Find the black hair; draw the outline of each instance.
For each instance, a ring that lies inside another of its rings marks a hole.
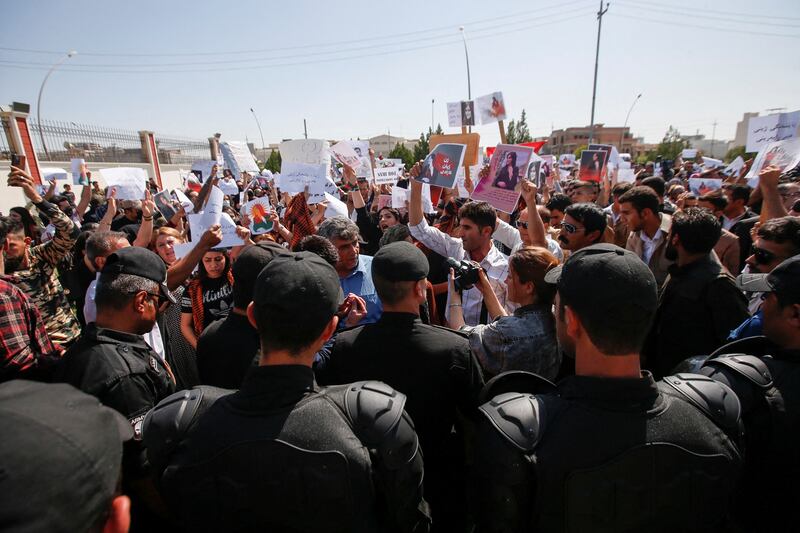
[[[130,303],[138,292],[144,291],[154,294],[158,294],[160,289],[158,283],[142,277],[128,274],[119,274],[114,276],[101,276],[96,286],[95,303],[99,314],[103,309],[116,310],[121,310]]]
[[[470,201],[463,205],[459,211],[459,219],[467,218],[476,224],[479,229],[487,226],[494,229],[496,222],[496,212],[492,206],[485,202],[480,202]]]
[[[629,182],[620,182],[613,186],[611,193],[612,193],[612,197],[619,197],[625,193],[633,187],[633,184]]]
[[[301,240],[295,251],[306,251],[311,252],[319,256],[334,267],[339,260],[339,255],[337,250],[330,240],[319,235],[308,235]]]
[[[793,255],[800,254],[800,217],[791,216],[782,217],[771,219],[762,224],[757,231],[757,235],[761,238],[771,242],[775,242],[779,244],[790,242],[793,248]]]
[[[550,198],[546,205],[547,209],[551,210],[556,210],[564,212],[567,207],[573,203],[573,201],[566,194],[562,193],[554,193]]]
[[[712,213],[700,208],[688,208],[673,215],[672,220],[671,233],[679,237],[681,245],[687,252],[695,254],[710,252],[717,243],[721,234],[721,225],[718,219]]]
[[[381,301],[387,304],[395,304],[403,300],[418,282],[412,281],[390,281],[373,272],[372,276],[376,291]]]
[[[598,230],[600,234],[596,242],[600,242],[607,225],[607,219],[606,215],[600,207],[592,203],[578,203],[570,205],[566,210],[565,214],[571,217],[584,225],[586,234],[590,233]]]
[[[715,210],[719,211],[723,210],[727,207],[728,203],[727,197],[717,190],[706,194],[699,197],[698,200],[710,203],[714,206]]]
[[[5,242],[8,232],[9,234],[10,222],[11,222],[8,218],[4,217],[0,217],[0,246]]]
[[[745,205],[749,204],[750,197],[752,190],[748,185],[742,184],[731,184],[723,187],[731,192],[731,200],[743,200]]]
[[[663,197],[665,193],[666,185],[665,181],[659,177],[654,176],[643,179],[640,184],[643,186],[649,187],[656,192],[659,197]]]
[[[658,215],[660,205],[659,198],[653,189],[646,186],[641,185],[633,187],[618,199],[618,203],[630,203],[639,214],[645,209],[650,209],[654,215]]]

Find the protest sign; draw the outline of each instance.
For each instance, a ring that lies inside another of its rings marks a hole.
[[[282,162],[280,178],[280,185],[281,191],[289,193],[299,193],[304,192],[306,186],[309,186],[309,193],[313,195],[317,195],[322,198],[324,193],[327,174],[327,165],[317,164],[290,163]]]
[[[85,160],[81,158],[72,158],[71,161],[71,172],[73,180],[73,185],[89,185],[89,180],[85,173],[86,169],[85,164]]]
[[[371,180],[373,177],[373,172],[371,160],[369,156],[369,141],[363,141],[359,140],[357,141],[349,141],[354,151],[359,159],[359,163],[355,170],[357,178],[367,179]]]
[[[461,106],[462,126],[475,126],[475,110],[473,101],[460,101]]]
[[[722,185],[722,179],[704,178],[691,178],[688,180],[690,191],[696,195],[701,196],[709,193],[713,191],[721,189]]]
[[[403,169],[405,165],[401,159],[391,158],[380,158],[376,160],[376,168],[384,168],[395,167],[399,169]]]
[[[224,201],[224,193],[216,186],[212,186],[207,196],[204,208],[202,212],[205,214],[213,215],[213,221],[211,225],[219,223],[219,220],[222,213],[222,209]]]
[[[408,193],[410,190],[398,187],[393,187],[391,197],[391,207],[398,209],[404,209],[409,196]]]
[[[40,173],[43,182],[50,182],[54,181],[59,182],[67,182],[69,177],[67,172],[64,169],[55,167],[44,167],[40,169]]]
[[[795,138],[797,136],[798,126],[800,123],[800,111],[786,113],[779,113],[761,117],[753,117],[749,119],[747,129],[746,152],[758,152],[768,144],[773,142]]]
[[[499,144],[491,157],[489,172],[485,177],[478,182],[471,197],[473,200],[484,201],[501,211],[508,213],[513,212],[519,199],[522,180],[527,176],[527,170],[533,154],[533,148],[514,145],[507,145]]]
[[[440,144],[446,143],[457,144],[461,144],[466,146],[466,151],[463,160],[462,165],[469,166],[473,166],[478,164],[478,157],[480,138],[479,133],[468,133],[464,134],[455,134],[433,135],[430,137],[429,144],[431,151]]]
[[[745,163],[744,159],[740,156],[738,156],[721,172],[728,176],[734,176],[739,177],[744,167]]]
[[[707,170],[725,166],[722,160],[712,158],[703,156],[702,158],[702,162],[703,167]]]
[[[783,173],[796,167],[800,164],[800,138],[794,138],[773,142],[768,144],[759,151],[755,159],[747,176],[749,186],[755,188],[758,184],[758,176],[761,171],[771,165],[778,167]]]
[[[216,223],[220,224],[222,233],[222,241],[213,248],[215,249],[229,248],[231,247],[244,245],[244,241],[236,234],[236,225],[227,213],[222,213],[217,222],[213,222],[214,217],[208,213],[194,214],[187,215],[191,233],[191,242],[194,243],[198,242],[205,231]]]
[[[236,195],[240,193],[238,186],[233,178],[224,178],[218,181],[218,185],[219,187],[225,195]]]
[[[551,166],[545,164],[545,160],[541,157],[534,153],[530,155],[531,157],[527,171],[527,179],[533,183],[540,189],[544,183],[546,178],[549,174],[549,169]],[[542,168],[546,166],[546,170]]]
[[[380,194],[378,197],[377,211],[385,207],[391,207],[392,198],[392,194]]]
[[[462,144],[454,144],[446,143],[444,144],[438,144],[425,159],[420,173],[416,180],[430,185],[447,188],[453,188],[458,170],[463,164],[466,146]]]
[[[169,191],[163,190],[152,197],[157,209],[167,221],[171,220],[173,218],[177,211],[174,206]]]
[[[605,163],[607,167],[608,166],[615,168],[618,166],[619,160],[619,154],[615,146],[606,144],[592,144],[587,147],[587,150],[603,150],[606,154],[606,159]]]
[[[633,169],[629,168],[619,168],[617,176],[617,182],[626,182],[633,183],[635,180],[635,173]]]
[[[398,187],[394,187],[392,190],[392,194],[391,207],[397,209],[406,209],[406,202],[410,200],[410,189],[406,189]],[[429,185],[424,184],[421,191],[423,212],[426,213],[434,213],[436,212],[431,199],[431,189]]]
[[[571,168],[575,166],[576,160],[576,156],[573,154],[563,154],[559,156],[559,166],[563,168]]]
[[[192,213],[194,208],[193,202],[179,189],[172,190],[172,195],[181,205],[187,213]]]
[[[324,187],[324,191],[329,194],[337,196],[339,195],[339,190],[337,186],[334,182],[330,177],[326,177]]]
[[[580,169],[579,178],[583,181],[592,181],[599,182],[601,179],[602,172],[605,166],[607,156],[605,151],[599,150],[583,150],[581,154]]]
[[[506,119],[506,111],[503,96],[501,92],[496,92],[479,97],[475,99],[475,105],[479,120],[482,125],[491,123],[501,121]]]
[[[256,161],[247,144],[239,141],[227,141],[219,143],[225,165],[233,174],[236,179],[240,179],[242,171],[254,174],[258,174],[260,170]]]
[[[259,197],[249,202],[243,206],[243,211],[249,219],[250,223],[249,229],[252,235],[258,235],[267,233],[273,229],[273,223],[269,216],[272,210],[270,202],[267,197]]]
[[[348,212],[347,205],[339,199],[338,195],[334,195],[327,193],[324,194],[327,205],[324,216],[327,218],[341,217],[346,218],[348,217]]]
[[[448,125],[451,127],[461,127],[462,125],[461,102],[451,102],[447,103],[448,121]]]
[[[374,182],[377,184],[392,184],[396,183],[399,177],[401,170],[397,167],[385,167],[381,168],[376,168],[374,171]]]
[[[139,200],[144,199],[147,179],[147,175],[143,169],[132,167],[116,167],[112,168],[101,169],[100,172],[107,185],[109,193],[112,189],[116,191],[116,196],[117,200]]]
[[[328,166],[330,162],[330,158],[329,145],[328,141],[321,139],[300,139],[281,142],[279,148],[282,163],[295,163],[309,165],[323,165]]]
[[[338,161],[354,169],[358,167],[360,159],[356,152],[348,141],[341,141],[330,148],[331,152]]]
[[[199,183],[201,184],[205,182],[205,180],[216,175],[215,168],[217,166],[217,162],[213,160],[197,160],[192,163],[191,172],[196,176]]]
[[[697,156],[698,149],[683,149],[681,153],[681,158],[684,160],[694,160]]]

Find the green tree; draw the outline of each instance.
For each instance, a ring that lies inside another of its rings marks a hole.
[[[420,137],[413,151],[413,158],[415,162],[419,161],[424,160],[430,151],[430,146],[429,142],[432,131],[429,127],[427,134],[424,132],[420,134]]]
[[[575,156],[578,162],[579,162],[581,158],[581,154],[584,150],[588,149],[588,145],[587,144],[583,144],[578,147],[573,153]]]
[[[415,161],[413,152],[407,148],[402,144],[398,142],[394,148],[389,152],[388,157],[395,159],[401,159],[405,165],[405,169],[410,169],[416,161]]]
[[[746,148],[743,146],[736,146],[728,151],[724,157],[724,161],[728,163],[732,162],[736,157],[741,156],[745,161],[756,156],[758,153],[750,153],[746,152]]]
[[[507,144],[517,144],[525,142],[530,142],[533,140],[527,122],[525,109],[523,108],[519,121],[511,120],[509,123],[506,135]]]
[[[264,168],[274,173],[280,172],[281,164],[281,157],[279,151],[272,150],[270,155],[264,165]]]
[[[675,160],[682,150],[691,147],[689,141],[682,137],[677,129],[670,125],[661,142],[653,155],[654,156],[649,159],[654,160],[656,156],[660,156],[666,160]]]
[[[438,123],[435,131],[434,134],[439,135],[445,134],[444,133],[444,131],[440,123]]]

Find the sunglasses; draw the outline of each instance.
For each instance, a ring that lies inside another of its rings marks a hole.
[[[562,223],[562,229],[566,231],[567,233],[571,234],[575,233],[579,230],[582,230],[586,228],[581,227],[577,227],[569,223],[563,222]]]
[[[773,253],[761,248],[759,248],[754,245],[751,248],[751,254],[754,258],[756,263],[761,264],[768,264],[772,262],[776,259],[776,255]]]
[[[159,293],[158,294],[145,291],[148,295],[157,299],[157,307],[160,307],[163,303],[167,301],[167,299],[163,294]],[[137,294],[143,291],[131,291],[127,294]]]
[[[517,228],[527,229],[528,227],[528,223],[524,221],[517,221],[516,224]]]

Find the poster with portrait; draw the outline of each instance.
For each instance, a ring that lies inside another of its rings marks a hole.
[[[476,98],[475,103],[476,111],[481,125],[497,122],[506,119],[506,110],[502,92],[497,91],[493,93]]]
[[[602,150],[583,150],[581,156],[579,178],[583,181],[593,181],[597,182],[601,181],[602,174],[606,161],[606,152]]]
[[[537,186],[537,188],[541,188],[545,181],[546,175],[542,171],[543,159],[535,154],[533,154],[527,171],[527,179]]]
[[[701,196],[722,188],[722,180],[713,178],[690,178],[688,181],[690,191],[696,195]]]
[[[359,164],[360,159],[353,147],[348,141],[342,141],[330,147],[330,151],[339,162],[352,168],[356,168]]]
[[[576,162],[576,158],[574,154],[561,154],[559,157],[559,167],[563,169],[570,169],[574,167]]]
[[[157,209],[167,221],[171,220],[177,212],[177,210],[174,205],[169,191],[163,190],[152,197]]]
[[[605,165],[611,168],[616,168],[619,163],[619,153],[615,145],[599,144],[590,144],[587,148],[587,150],[601,150],[605,152],[606,156]]]
[[[475,126],[475,109],[473,101],[462,101],[461,104],[462,126]]]
[[[746,177],[748,181],[749,186],[755,188],[758,184],[758,176],[761,171],[771,165],[778,167],[782,172],[786,172],[797,167],[800,163],[800,138],[793,138],[785,140],[773,142],[768,144],[758,152],[749,172]]]
[[[520,196],[521,184],[524,178],[527,177],[528,167],[532,159],[533,149],[529,147],[499,144],[494,151],[489,166],[489,173],[478,182],[471,196],[474,201],[485,201],[497,209],[506,213],[512,213],[516,207]]]
[[[372,180],[374,176],[369,152],[370,145],[368,141],[356,140],[358,141],[348,141],[359,159],[359,163],[355,170],[357,178]]]
[[[463,164],[464,158],[466,151],[466,145],[460,144],[443,143],[436,146],[425,159],[420,173],[416,180],[429,185],[447,188],[453,188],[457,176],[458,170]]]
[[[192,163],[191,171],[196,177],[198,182],[202,184],[211,176],[212,177],[216,176],[217,165],[217,161],[211,160],[197,160]]]
[[[250,223],[249,227],[251,234],[256,235],[267,233],[273,229],[273,223],[270,216],[272,208],[268,197],[260,197],[254,199],[243,206],[243,211],[249,219]]]
[[[479,161],[479,154],[480,134],[475,133],[431,135],[429,142],[431,150],[440,144],[447,143],[458,144],[462,144],[466,146],[466,151],[462,165],[470,166],[477,165]]]

